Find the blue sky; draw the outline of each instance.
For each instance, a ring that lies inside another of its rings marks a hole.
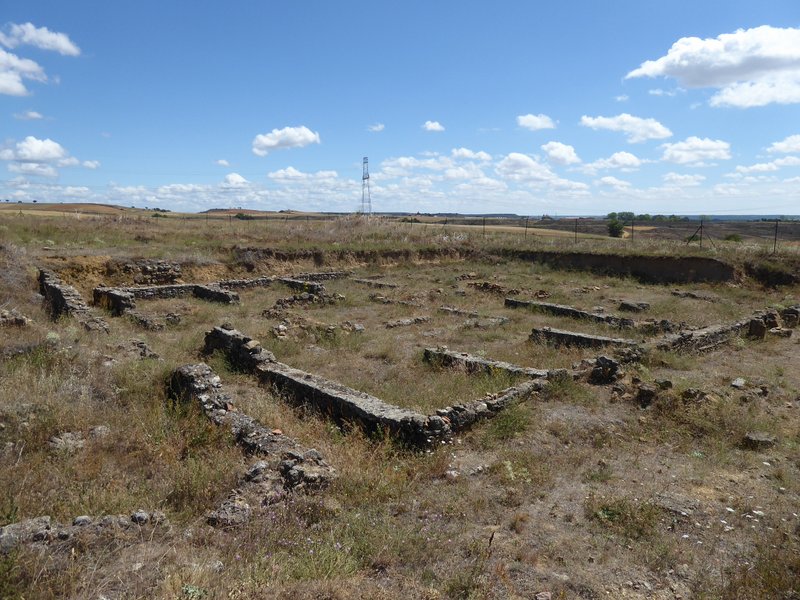
[[[793,1],[695,1],[427,2],[105,2],[5,1],[0,15],[0,198],[27,201],[89,201],[196,211],[214,207],[352,211],[361,203],[361,157],[369,155],[373,206],[376,211],[548,214],[602,214],[614,210],[675,214],[800,213],[800,3]]]

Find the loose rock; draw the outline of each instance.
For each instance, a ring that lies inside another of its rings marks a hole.
[[[745,434],[742,444],[745,449],[753,450],[757,451],[771,448],[777,444],[777,437],[771,434],[764,432],[752,431]]]

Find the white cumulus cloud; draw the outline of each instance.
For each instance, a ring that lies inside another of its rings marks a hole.
[[[8,25],[4,31],[0,31],[0,45],[12,49],[22,45],[30,45],[45,50],[50,50],[58,52],[63,55],[76,56],[80,55],[80,50],[69,38],[66,34],[51,31],[45,27],[38,28],[30,23]],[[26,96],[29,92],[23,80],[46,82],[47,78],[43,68],[35,61],[17,56],[0,48],[0,94],[16,96]]]
[[[14,160],[38,162],[60,159],[67,156],[66,150],[58,143],[48,138],[43,140],[28,135],[23,141],[17,143],[14,155]]]
[[[382,123],[376,123],[367,127],[368,131],[373,132],[380,132],[384,130],[386,126]]]
[[[29,59],[21,58],[0,48],[0,94],[16,96],[26,96],[28,92],[23,80],[30,80],[44,82],[47,78],[42,67],[34,61]]]
[[[563,165],[575,164],[581,162],[573,146],[554,141],[551,141],[541,146],[541,147],[546,153],[550,161]]]
[[[15,173],[28,176],[49,177],[56,177],[58,174],[55,168],[51,165],[46,163],[32,162],[16,162],[8,164],[8,168],[9,172]]]
[[[45,27],[35,27],[32,23],[28,22],[23,24],[10,24],[4,32],[0,32],[0,44],[12,49],[22,45],[30,45],[45,50],[55,51],[62,55],[73,56],[78,56],[81,52],[79,48],[66,34],[52,31]]]
[[[708,160],[726,160],[731,158],[729,143],[722,140],[714,140],[692,136],[681,142],[662,144],[664,150],[662,160],[679,164],[685,164],[697,166],[704,166]]]
[[[527,155],[519,153],[510,153],[499,162],[496,168],[497,174],[507,179],[518,181],[550,181],[556,178],[554,174],[547,165],[539,162]]]
[[[223,187],[236,188],[246,187],[250,182],[244,177],[237,173],[233,172],[226,175],[223,181]]]
[[[625,113],[612,117],[600,116],[596,117],[582,116],[580,124],[595,130],[599,129],[624,132],[627,137],[627,142],[636,143],[652,139],[661,139],[673,136],[672,132],[658,121],[652,118],[641,118]]]
[[[625,171],[629,171],[637,169],[643,164],[642,160],[633,154],[625,151],[621,151],[613,154],[609,158],[599,159],[586,165],[586,170],[591,172],[603,169],[619,169]]]
[[[773,153],[800,153],[800,135],[795,134],[787,137],[783,140],[779,142],[775,142],[768,148],[768,152]]]
[[[484,161],[490,161],[492,156],[483,151],[475,152],[462,146],[461,148],[453,149],[451,152],[452,157],[458,159],[460,158],[464,159]]]
[[[57,167],[72,167],[82,164],[76,157],[70,156],[67,150],[57,142],[49,138],[41,139],[32,136],[28,136],[12,146],[0,149],[0,160],[9,161],[8,168],[9,172],[27,175],[49,177],[54,177],[58,175]],[[84,166],[88,168],[96,168],[100,163],[96,161],[84,161]]]
[[[596,181],[597,185],[612,187],[618,189],[623,189],[628,188],[631,186],[630,182],[623,180],[617,178],[612,176],[605,176]]]
[[[319,133],[315,132],[304,126],[297,127],[287,127],[280,129],[273,129],[269,134],[260,134],[255,137],[252,143],[252,149],[253,153],[259,156],[265,156],[272,150],[288,148],[303,147],[313,143],[320,144],[320,137]]]
[[[446,130],[443,125],[437,121],[427,120],[422,126],[423,129],[430,132],[441,132]]]
[[[537,115],[531,114],[521,115],[517,116],[517,122],[518,126],[534,131],[546,129],[555,129],[555,124],[551,118],[544,114],[539,114]]]
[[[100,167],[100,161],[94,160],[86,160],[82,162],[82,166],[89,169],[94,170]]]
[[[219,166],[225,167],[229,167],[230,165],[229,161],[225,159],[219,159],[214,162]]]
[[[745,108],[775,103],[787,104],[800,102],[800,28],[779,28],[765,25],[749,29],[741,29],[712,38],[684,37],[675,42],[665,55],[655,60],[648,60],[627,74],[625,78],[648,77],[670,77],[676,79],[683,86],[695,88],[715,88],[719,90],[710,100],[711,106],[731,106]]]

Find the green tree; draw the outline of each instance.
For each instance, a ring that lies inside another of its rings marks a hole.
[[[612,219],[608,224],[608,230],[609,236],[617,238],[621,238],[624,230],[624,224],[616,219]]]

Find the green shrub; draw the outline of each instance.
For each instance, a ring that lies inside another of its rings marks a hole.
[[[618,220],[614,219],[607,224],[608,232],[610,237],[619,238],[623,237],[624,228],[624,224]]]

